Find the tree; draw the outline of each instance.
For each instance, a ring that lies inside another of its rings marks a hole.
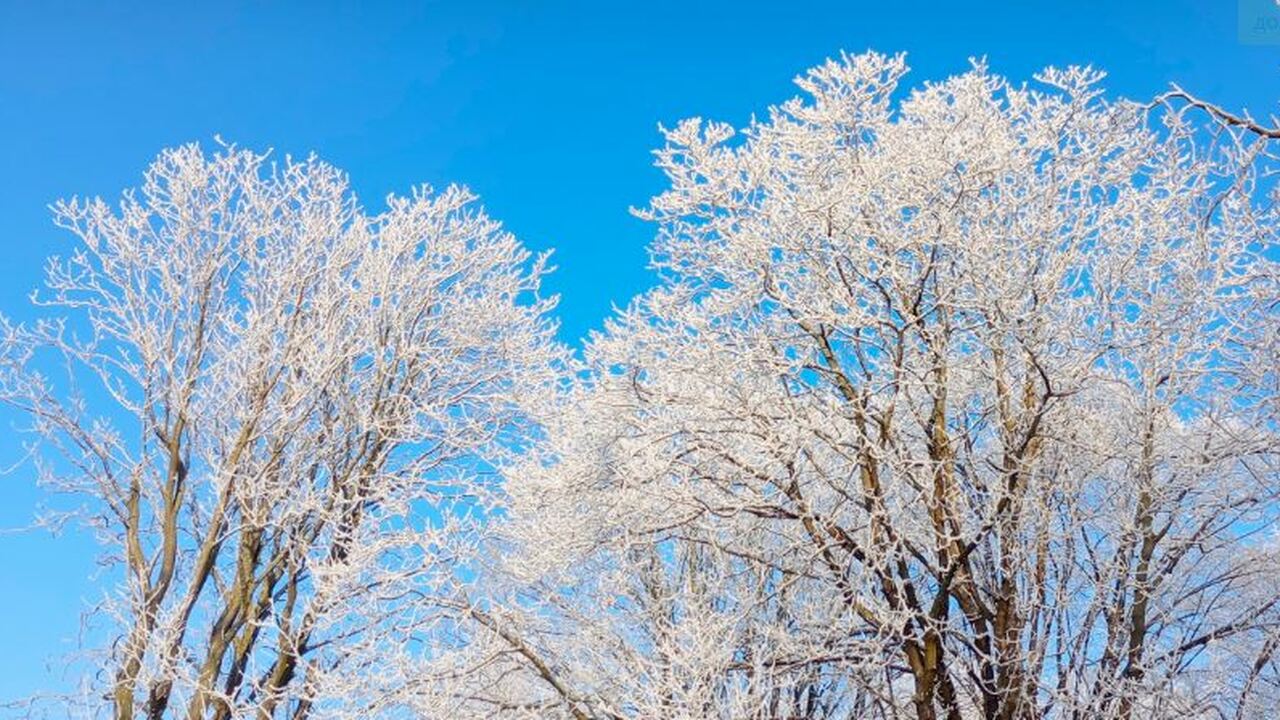
[[[979,63],[961,76],[900,93],[905,60],[871,53],[828,62],[797,80],[809,99],[792,99],[736,135],[728,125],[689,120],[670,130],[657,158],[671,185],[639,214],[659,227],[652,259],[663,280],[588,344],[586,377],[553,415],[543,444],[507,475],[509,553],[498,562],[510,578],[500,619],[476,626],[476,645],[441,659],[431,708],[449,707],[451,716],[686,718],[1255,718],[1268,716],[1280,700],[1280,599],[1278,377],[1277,199],[1270,130],[1175,91],[1147,104],[1106,100],[1093,69],[1045,70],[1034,88],[1011,84]]]
[[[1107,100],[1092,68],[1046,69],[1033,87],[1012,84],[978,64],[964,74],[904,92],[905,59],[868,53],[825,63],[797,81],[809,97],[789,100],[743,130],[692,119],[673,128],[656,157],[671,186],[640,213],[659,228],[652,256],[661,281],[588,342],[581,366],[556,347],[537,286],[544,269],[455,189],[391,200],[385,214],[365,217],[338,172],[314,160],[275,167],[248,151],[169,150],[115,210],[100,202],[59,204],[56,217],[83,242],[69,259],[51,262],[44,304],[69,316],[5,330],[0,397],[26,413],[44,441],[44,481],[82,495],[122,585],[103,609],[117,630],[100,687],[116,716],[684,719],[1122,720],[1267,717],[1280,700],[1280,356],[1275,129],[1175,89],[1147,103]]]
[[[339,171],[314,159],[269,164],[267,156],[228,146],[211,155],[189,146],[164,151],[146,173],[142,190],[126,192],[115,209],[100,200],[57,203],[56,221],[80,240],[70,257],[50,260],[41,306],[59,315],[26,327],[5,326],[0,398],[24,413],[41,441],[41,479],[55,490],[77,493],[87,500],[85,517],[102,542],[119,589],[98,609],[111,622],[112,642],[101,658],[100,690],[115,718],[307,717],[318,711],[337,712],[367,684],[373,664],[429,632],[414,611],[417,596],[451,592],[466,561],[450,554],[485,507],[480,496],[502,457],[516,447],[528,421],[519,401],[551,380],[560,356],[537,284],[546,267],[473,205],[473,195],[457,187],[389,198],[386,212],[366,216]]]

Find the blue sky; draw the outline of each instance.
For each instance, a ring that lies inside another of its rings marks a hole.
[[[25,297],[39,282],[44,257],[67,250],[70,238],[50,225],[46,204],[69,194],[114,196],[132,184],[160,147],[194,140],[209,143],[215,134],[251,148],[320,156],[347,171],[367,207],[376,211],[388,192],[406,192],[417,183],[465,183],[479,193],[487,209],[533,249],[555,248],[558,270],[547,285],[560,295],[564,338],[572,343],[649,283],[645,249],[651,229],[627,213],[662,188],[649,152],[661,142],[655,126],[695,114],[742,125],[756,112],[795,93],[790,78],[842,50],[907,51],[912,84],[965,70],[969,56],[986,55],[993,70],[1021,81],[1048,64],[1092,63],[1110,72],[1109,87],[1117,96],[1148,97],[1174,82],[1218,103],[1263,117],[1280,109],[1280,45],[1242,45],[1236,1],[982,3],[744,2],[329,3],[73,3],[0,1],[0,312],[20,320],[32,316]],[[0,533],[0,700],[67,683],[44,665],[73,647],[81,607],[100,591],[93,577],[93,544],[82,534]],[[41,497],[27,468],[0,477],[0,529],[28,524]],[[0,465],[17,459],[16,441],[1,439]]]

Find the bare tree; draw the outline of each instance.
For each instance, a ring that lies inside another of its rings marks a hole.
[[[480,494],[504,454],[516,447],[527,420],[518,400],[546,383],[560,357],[546,313],[552,304],[536,295],[544,266],[473,205],[473,196],[457,187],[390,198],[382,215],[364,215],[341,172],[317,160],[270,162],[266,156],[228,146],[211,155],[189,145],[163,152],[147,171],[144,185],[113,207],[100,200],[59,202],[54,215],[80,241],[68,257],[51,259],[39,304],[55,315],[28,327],[5,326],[0,398],[24,412],[41,441],[41,481],[87,499],[85,517],[100,538],[120,588],[100,607],[115,636],[101,658],[99,709],[117,718],[307,717],[315,712],[340,713],[368,686],[378,657],[395,654],[429,630],[415,612],[417,596],[455,593],[467,525],[487,511]]]
[[[671,186],[640,214],[659,226],[652,258],[663,279],[588,345],[589,375],[556,412],[544,445],[510,473],[507,569],[525,590],[505,589],[504,630],[445,658],[435,698],[451,697],[451,716],[694,718],[990,718],[1269,718],[1280,699],[1280,598],[1278,380],[1277,193],[1267,128],[1175,92],[1148,104],[1107,101],[1093,69],[1046,70],[1034,88],[1008,83],[978,63],[967,73],[902,94],[903,58],[870,53],[827,63],[797,80],[808,96],[776,107],[736,138],[730,126],[693,120],[677,125],[656,157]]]
[[[652,259],[662,279],[587,343],[580,367],[554,344],[536,284],[544,269],[455,189],[391,200],[385,214],[366,218],[336,171],[316,161],[269,166],[263,157],[231,148],[210,157],[192,147],[166,152],[120,206],[66,202],[56,216],[83,241],[72,257],[51,263],[44,304],[69,316],[6,331],[0,397],[28,414],[45,447],[44,480],[82,495],[123,584],[103,609],[119,629],[100,683],[115,717],[355,717],[799,720],[1123,720],[1269,717],[1280,700],[1280,345],[1275,128],[1175,89],[1147,103],[1107,100],[1092,68],[1046,69],[1032,86],[1011,84],[977,62],[969,72],[904,93],[905,59],[869,53],[828,62],[797,80],[804,93],[743,130],[691,119],[668,131],[657,159],[671,186],[640,213],[659,228]]]

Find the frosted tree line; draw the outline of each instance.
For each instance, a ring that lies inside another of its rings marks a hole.
[[[548,259],[532,256],[461,188],[421,189],[370,215],[334,167],[226,146],[166,149],[120,202],[66,200],[53,213],[76,243],[49,263],[37,322],[0,326],[0,397],[22,420],[40,482],[80,503],[76,515],[102,542],[106,591],[90,617],[108,631],[78,692],[29,704],[29,711],[99,718],[391,718],[1047,720],[1249,719],[1273,717],[1280,700],[1280,242],[1279,129],[1175,89],[1145,102],[1108,99],[1093,68],[1047,69],[1028,83],[1010,83],[977,61],[966,74],[907,88],[905,58],[869,53],[832,60],[796,80],[803,92],[742,129],[693,118],[668,129],[656,158],[669,186],[637,214],[653,223],[655,284],[577,349],[557,342],[553,299],[538,292]]]

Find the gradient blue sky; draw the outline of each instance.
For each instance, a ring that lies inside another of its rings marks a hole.
[[[775,2],[283,3],[76,3],[0,1],[0,312],[19,319],[32,316],[25,297],[38,284],[44,257],[67,249],[69,238],[51,226],[46,204],[69,194],[114,196],[137,180],[154,152],[167,145],[220,136],[249,147],[301,154],[312,151],[349,172],[367,207],[376,210],[387,192],[405,192],[418,183],[464,182],[480,194],[488,210],[534,249],[555,248],[558,270],[547,284],[562,296],[563,337],[572,343],[649,283],[645,249],[651,229],[627,213],[662,187],[649,152],[660,143],[655,126],[695,114],[743,125],[753,113],[794,94],[791,77],[841,50],[907,51],[914,83],[965,70],[969,56],[986,55],[994,70],[1021,81],[1046,64],[1092,63],[1110,72],[1109,86],[1116,95],[1147,97],[1174,81],[1221,104],[1265,116],[1280,109],[1280,45],[1243,45],[1237,38],[1237,1],[961,3]],[[57,659],[72,647],[85,600],[102,593],[93,576],[94,546],[84,534],[0,533],[0,700],[66,684]],[[0,529],[28,524],[41,497],[27,468],[0,477]],[[17,458],[17,441],[0,438],[0,466]]]

